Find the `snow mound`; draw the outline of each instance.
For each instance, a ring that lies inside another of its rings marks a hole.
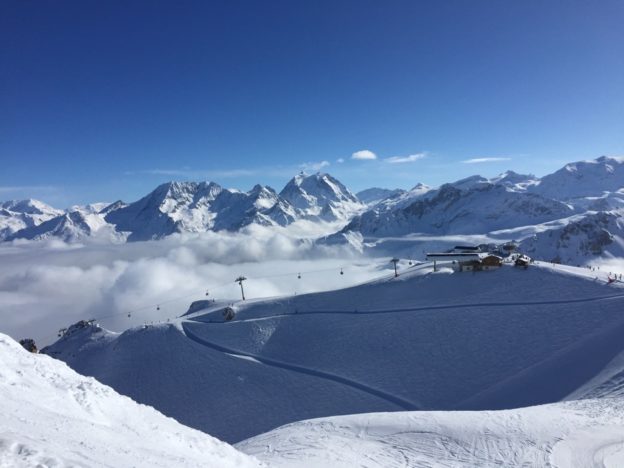
[[[104,467],[117,466],[169,467],[173,466],[198,467],[208,466],[231,467],[259,467],[259,463],[228,445],[198,431],[188,428],[161,414],[152,408],[138,404],[92,378],[80,376],[61,362],[44,355],[31,354],[6,335],[0,334],[0,427],[0,467],[53,466],[57,467],[74,466]]]

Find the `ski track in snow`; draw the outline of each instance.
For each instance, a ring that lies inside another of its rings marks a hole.
[[[405,410],[418,410],[420,407],[412,402],[345,377],[322,371],[294,364],[285,363],[277,360],[261,356],[257,354],[247,352],[233,349],[220,345],[216,344],[198,336],[191,331],[187,324],[182,323],[182,327],[184,332],[188,338],[200,344],[224,353],[245,359],[252,359],[262,364],[305,374],[339,383],[356,389],[387,401]]]

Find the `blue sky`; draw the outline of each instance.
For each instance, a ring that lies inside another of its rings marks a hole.
[[[508,169],[544,175],[573,160],[624,153],[624,2],[618,1],[344,1],[196,1],[78,1],[5,1],[0,16],[0,199],[38,197],[59,206],[101,200],[135,200],[166,180],[213,180],[227,187],[249,188],[258,181],[279,189],[300,169],[329,171],[354,190],[375,186],[408,188],[419,182],[435,185],[476,173],[491,176]],[[356,153],[368,150],[377,159],[352,159]]]

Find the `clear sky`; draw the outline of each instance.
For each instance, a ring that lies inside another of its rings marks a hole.
[[[213,180],[225,186],[246,189],[259,182],[280,189],[301,167],[313,172],[321,166],[355,191],[371,186],[408,188],[419,182],[435,185],[477,173],[490,177],[507,169],[544,175],[571,161],[624,153],[624,1],[495,0],[487,1],[235,1],[50,1],[4,0],[0,6],[0,199],[35,197],[59,206],[92,201],[135,200],[166,180]],[[356,155],[377,159],[352,159]]]

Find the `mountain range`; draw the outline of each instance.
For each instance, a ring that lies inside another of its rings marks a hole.
[[[531,252],[545,256],[576,259],[605,254],[619,256],[618,240],[621,234],[621,217],[624,212],[624,159],[604,156],[593,160],[570,163],[554,173],[541,177],[509,171],[490,179],[476,175],[435,188],[419,183],[410,190],[373,188],[354,194],[338,180],[326,173],[307,175],[302,173],[292,178],[279,193],[269,186],[257,185],[247,192],[224,188],[213,182],[166,182],[136,202],[97,203],[60,210],[36,200],[8,201],[0,204],[0,240],[59,238],[69,242],[91,239],[119,242],[158,239],[175,233],[217,231],[237,231],[249,225],[287,226],[300,220],[329,224],[336,232],[318,240],[322,243],[346,243],[362,251],[374,239],[421,234],[433,236],[480,235],[518,240]]]
[[[251,224],[270,226],[285,226],[301,219],[317,221],[346,221],[358,212],[365,209],[365,205],[341,183],[328,174],[317,173],[313,175],[300,174],[290,180],[279,194],[272,187],[257,185],[247,192],[224,188],[213,182],[171,182],[163,184],[136,202],[127,204],[121,201],[110,204],[95,204],[84,207],[76,206],[64,211],[58,210],[36,200],[3,202],[0,214],[0,239],[8,240],[21,239],[39,240],[51,237],[57,237],[67,241],[74,241],[90,237],[107,237],[113,240],[137,241],[162,238],[171,234],[184,232],[227,231],[236,231]]]

